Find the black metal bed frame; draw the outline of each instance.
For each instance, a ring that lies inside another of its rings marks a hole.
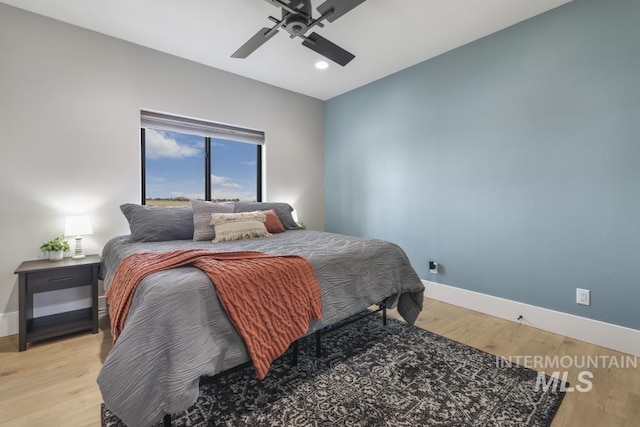
[[[320,358],[322,354],[321,343],[321,336],[327,333],[341,328],[352,323],[379,312],[382,311],[382,317],[383,325],[386,326],[387,322],[387,305],[385,300],[378,304],[378,309],[369,311],[359,316],[338,323],[334,325],[329,325],[315,332],[316,352],[316,357]],[[298,361],[299,347],[299,339],[292,343],[292,366],[296,366]],[[171,414],[165,414],[163,420],[164,427],[172,427]],[[229,372],[244,368],[252,362],[249,361],[230,369],[224,372]]]

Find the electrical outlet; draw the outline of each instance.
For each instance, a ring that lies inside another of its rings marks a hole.
[[[576,303],[581,305],[585,305],[589,306],[590,304],[590,290],[583,289],[577,288],[576,291]]]
[[[429,269],[430,273],[434,274],[438,274],[438,263],[433,261],[429,261]]]

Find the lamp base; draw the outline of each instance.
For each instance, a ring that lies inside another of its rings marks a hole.
[[[72,255],[72,259],[82,259],[86,257],[83,253],[82,246],[82,236],[78,236],[74,239],[76,240],[75,247],[75,252],[73,256]]]

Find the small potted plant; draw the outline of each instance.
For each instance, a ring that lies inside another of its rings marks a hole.
[[[55,261],[62,260],[65,252],[70,250],[70,246],[68,240],[64,236],[60,236],[53,239],[42,244],[40,248],[43,252],[47,252],[49,256],[49,261]]]

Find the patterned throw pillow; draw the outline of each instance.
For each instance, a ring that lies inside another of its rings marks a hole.
[[[265,226],[265,214],[262,212],[247,212],[243,213],[216,213],[212,214],[211,224],[215,230],[215,237],[212,242],[220,242],[244,239],[256,237],[267,237],[272,235],[267,230]]]

